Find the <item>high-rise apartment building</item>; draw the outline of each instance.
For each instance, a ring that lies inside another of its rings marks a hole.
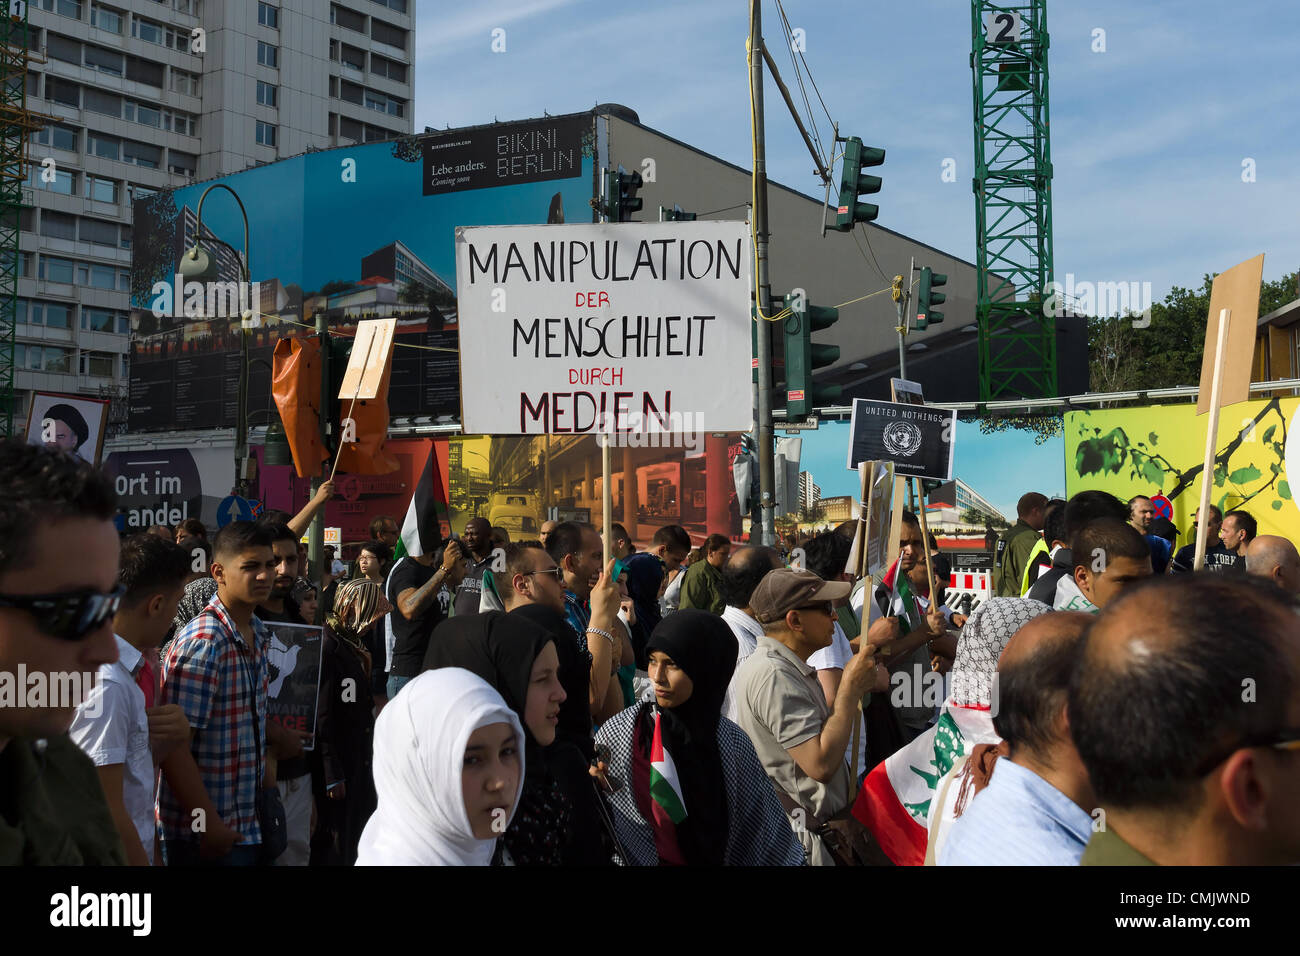
[[[810,510],[821,498],[821,488],[813,480],[813,476],[808,471],[800,471],[799,476],[799,507]]]
[[[126,391],[133,200],[160,190],[227,174],[319,148],[393,138],[413,132],[415,0],[110,0],[29,0],[33,60],[27,76],[27,108],[57,118],[31,137],[21,238],[15,364],[15,430],[25,427],[32,390],[124,399]],[[124,424],[126,402],[114,401],[110,421]],[[198,224],[187,219],[187,236]]]

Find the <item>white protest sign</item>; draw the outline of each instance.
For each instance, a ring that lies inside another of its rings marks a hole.
[[[619,433],[741,432],[751,426],[751,247],[747,224],[740,222],[671,222],[457,228],[456,235],[457,288],[463,429],[468,434]]]

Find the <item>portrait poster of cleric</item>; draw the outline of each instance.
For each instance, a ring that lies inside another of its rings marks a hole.
[[[35,392],[33,396],[26,431],[28,444],[43,445],[50,449],[70,452],[95,465],[100,464],[107,421],[108,401],[50,393]]]
[[[848,468],[855,469],[861,461],[894,461],[896,477],[925,478],[948,482],[952,478],[957,411],[922,405],[854,399],[848,448]]]
[[[313,625],[268,622],[264,623],[271,637],[268,653],[268,718],[295,732],[314,735],[315,730],[323,646],[322,627]],[[304,749],[312,749],[312,743],[307,743]]]

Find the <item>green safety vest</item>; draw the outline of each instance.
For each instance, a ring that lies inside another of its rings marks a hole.
[[[1027,557],[1024,571],[1022,576],[1021,595],[1023,597],[1027,594],[1031,586],[1029,579],[1029,574],[1030,568],[1034,566],[1035,558],[1040,554],[1049,554],[1050,550],[1047,545],[1044,539],[1040,537]]]

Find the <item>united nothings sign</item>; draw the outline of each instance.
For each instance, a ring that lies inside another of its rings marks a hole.
[[[860,462],[879,460],[894,462],[896,476],[906,478],[916,477],[946,481],[951,480],[955,442],[956,411],[921,405],[855,399],[853,406],[847,466],[855,470]]]

